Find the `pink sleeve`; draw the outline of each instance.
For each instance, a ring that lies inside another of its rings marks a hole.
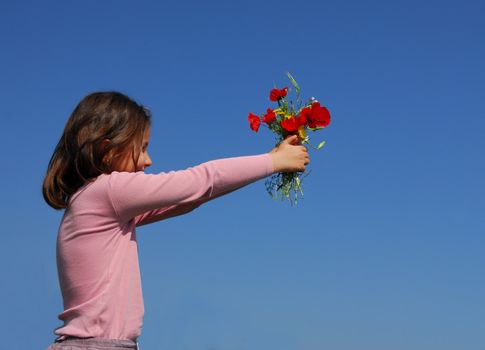
[[[120,172],[111,174],[109,182],[109,191],[114,209],[122,221],[128,221],[134,218],[138,226],[189,212],[205,202],[230,192],[269,175],[273,173],[273,163],[268,153],[262,155],[220,159],[208,162],[180,171],[174,171],[167,173],[153,174]]]

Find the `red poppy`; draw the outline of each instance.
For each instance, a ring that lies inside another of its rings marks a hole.
[[[262,118],[263,122],[267,123],[268,125],[272,123],[276,118],[276,115],[272,109],[268,108],[267,111],[267,112]]]
[[[250,128],[254,131],[257,132],[261,123],[260,117],[250,112],[248,116],[248,120],[250,124]]]
[[[309,123],[312,111],[311,112],[311,108],[304,108],[300,111],[300,115],[299,119],[300,125],[306,125]]]
[[[282,128],[289,132],[293,132],[297,130],[300,126],[299,120],[294,116],[289,117],[291,118],[285,119],[281,122],[281,124]]]
[[[288,87],[286,87],[282,89],[278,89],[276,88],[271,90],[270,93],[270,100],[273,101],[277,101],[286,96],[288,91]]]
[[[309,116],[309,127],[312,128],[321,127],[325,127],[329,125],[330,123],[330,114],[327,108],[325,107],[320,106],[320,102],[316,102],[312,104],[311,109],[311,113]]]

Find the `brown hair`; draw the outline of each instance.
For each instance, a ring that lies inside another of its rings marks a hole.
[[[95,92],[82,99],[72,113],[50,160],[44,180],[42,190],[45,201],[52,207],[56,209],[63,209],[67,207],[70,196],[88,181],[103,173],[110,173],[115,170],[114,165],[119,158],[130,151],[135,166],[140,153],[135,145],[136,141],[141,144],[145,130],[151,125],[151,113],[143,106],[137,103],[125,95],[118,92]]]

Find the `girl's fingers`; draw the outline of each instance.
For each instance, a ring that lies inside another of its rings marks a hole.
[[[292,145],[296,145],[300,143],[297,135],[293,135],[289,136],[286,140],[288,140],[288,143]]]

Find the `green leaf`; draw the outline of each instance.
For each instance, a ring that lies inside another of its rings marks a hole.
[[[299,95],[300,93],[300,86],[299,88],[298,84],[291,74],[288,72],[286,72],[286,74],[288,77],[291,83],[294,87],[297,94]]]
[[[317,147],[317,150],[321,149],[326,143],[326,141],[323,141],[319,143]]]

